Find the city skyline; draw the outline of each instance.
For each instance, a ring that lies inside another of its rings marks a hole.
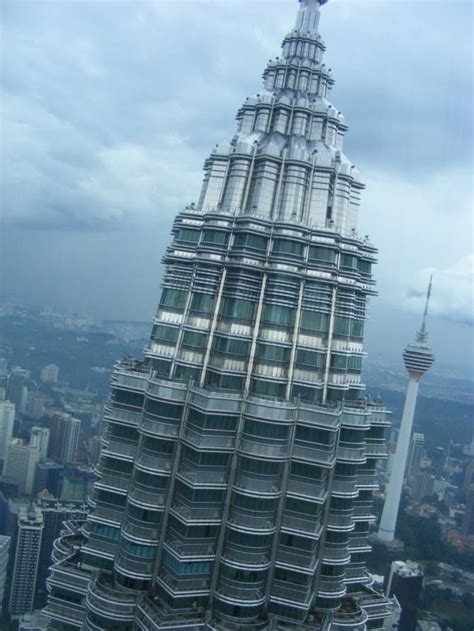
[[[224,139],[227,122],[242,94],[252,94],[260,87],[246,67],[260,68],[277,49],[279,36],[295,5],[289,0],[275,3],[198,3],[189,13],[186,3],[157,3],[133,8],[121,2],[89,7],[73,20],[60,4],[34,6],[35,21],[12,3],[3,3],[8,53],[15,54],[15,62],[4,76],[7,138],[15,132],[6,162],[21,166],[24,179],[20,196],[14,173],[4,169],[5,298],[24,299],[92,312],[96,317],[146,319],[153,314],[160,276],[159,265],[176,205],[196,201],[201,181],[202,156],[209,151],[207,138]],[[472,152],[467,94],[470,89],[470,3],[460,2],[445,4],[434,3],[333,2],[326,14],[326,37],[341,43],[330,62],[337,80],[333,96],[350,124],[347,145],[367,185],[363,228],[382,250],[377,273],[381,297],[374,301],[369,329],[369,350],[390,346],[385,329],[400,330],[399,348],[413,326],[429,272],[435,267],[436,286],[432,311],[432,339],[441,363],[445,356],[468,363],[469,353],[459,353],[472,322],[469,232]],[[166,67],[162,56],[183,28],[187,34]],[[110,280],[107,296],[95,287],[96,269],[102,269]],[[358,50],[353,68],[344,62],[345,52]],[[20,131],[17,117],[22,111],[30,123]],[[247,15],[256,26],[248,30],[242,28]],[[121,252],[126,254],[128,266],[120,266]],[[61,60],[54,52],[60,49],[69,51]],[[184,164],[186,175],[178,175],[178,165]],[[445,48],[435,45],[442,33]],[[225,76],[234,77],[221,91]],[[125,38],[127,54],[118,44]],[[219,94],[219,111],[213,106]],[[363,28],[374,22],[378,29]]]

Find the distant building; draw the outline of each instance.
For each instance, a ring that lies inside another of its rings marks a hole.
[[[411,437],[409,450],[406,469],[406,477],[409,477],[417,473],[419,469],[421,459],[424,453],[424,434],[420,433],[414,432]]]
[[[62,493],[64,474],[64,465],[52,461],[38,462],[36,466],[35,479],[33,489],[33,495],[35,496],[46,489],[53,497],[60,499]]]
[[[6,399],[15,404],[15,408],[16,416],[18,417],[25,412],[28,393],[26,383],[30,376],[30,372],[15,366],[9,374],[6,392]]]
[[[474,483],[469,488],[468,492],[466,495],[466,509],[462,527],[463,533],[468,536],[474,535]]]
[[[48,619],[43,616],[40,612],[25,614],[22,618],[19,623],[18,631],[47,631],[48,625]]]
[[[53,364],[49,364],[41,369],[40,377],[42,382],[46,383],[55,384],[57,383],[59,374],[59,369],[57,365]]]
[[[91,468],[83,466],[67,466],[64,471],[64,478],[61,496],[61,501],[84,501],[91,495],[94,483],[96,479],[96,475]]]
[[[467,461],[466,467],[464,472],[463,489],[465,497],[467,498],[468,493],[471,486],[474,482],[474,459]]]
[[[8,536],[0,535],[0,617],[2,613],[2,606],[3,602],[6,583],[8,562],[9,558],[9,554],[11,538]]]
[[[48,399],[44,394],[39,391],[31,391],[28,393],[28,397],[26,409],[26,413],[30,416],[34,418],[39,418],[44,415],[45,408],[45,404]]]
[[[416,563],[399,561],[394,561],[391,565],[386,588],[386,596],[391,597],[396,596],[401,608],[401,613],[398,627],[399,631],[416,631],[417,619],[417,609],[423,585],[423,572],[421,566]]]
[[[49,454],[49,457],[60,462],[69,463],[73,463],[77,462],[78,451],[81,428],[81,421],[68,414],[61,412],[55,412],[52,423]]]
[[[12,437],[13,428],[15,417],[15,404],[9,401],[2,400],[0,403],[0,459],[1,463],[0,466],[3,466],[6,455],[8,445]]]
[[[30,445],[39,447],[40,451],[40,460],[46,460],[47,458],[49,442],[50,434],[50,430],[47,428],[34,426],[31,431]]]
[[[7,451],[3,469],[3,476],[18,484],[20,494],[25,494],[30,495],[33,490],[36,466],[40,459],[40,447],[37,445],[26,444],[22,439],[13,438],[7,446]]]
[[[420,501],[425,497],[432,496],[434,493],[435,483],[436,481],[435,476],[427,472],[423,471],[415,474],[412,479],[410,485],[410,494],[415,500]]]
[[[16,540],[16,544],[9,603],[9,612],[12,619],[16,619],[33,610],[33,602],[36,586],[36,579],[38,568],[43,527],[43,515],[39,507],[29,505],[19,507],[18,520],[18,528]]]

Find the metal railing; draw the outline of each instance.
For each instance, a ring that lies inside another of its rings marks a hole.
[[[265,582],[263,581],[256,583],[246,583],[248,584],[221,576],[216,591],[225,596],[230,597],[235,600],[254,601],[259,601],[263,599],[265,595]]]
[[[232,450],[235,446],[235,436],[231,435],[215,435],[207,433],[200,433],[188,427],[184,432],[184,439],[192,444],[202,448],[215,451],[224,450]]]
[[[276,494],[280,493],[280,486],[281,482],[280,477],[276,478],[267,476],[260,476],[256,474],[249,474],[240,470],[237,474],[236,479],[234,483],[237,488],[253,491],[271,494]]]
[[[267,566],[270,561],[270,549],[256,549],[228,542],[225,547],[222,553],[223,558],[233,562],[248,566]]]
[[[248,436],[243,435],[239,445],[239,450],[243,452],[266,457],[277,458],[286,458],[289,454],[289,446],[287,442],[281,444],[261,442]]]
[[[282,525],[283,528],[293,531],[316,535],[318,538],[320,535],[323,527],[317,517],[311,518],[312,517],[305,518],[302,516],[293,516],[287,512],[283,514]]]
[[[293,457],[296,458],[306,460],[312,463],[331,464],[335,461],[335,453],[334,446],[328,446],[327,449],[318,449],[299,445],[295,443],[293,451]]]

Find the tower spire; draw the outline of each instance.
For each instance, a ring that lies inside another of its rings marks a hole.
[[[300,4],[300,8],[298,14],[295,29],[304,33],[317,33],[318,29],[320,15],[319,10],[320,6],[326,3],[329,0],[299,0]]]
[[[432,289],[432,285],[433,275],[431,275],[428,287],[423,317],[421,329],[417,334],[416,341],[421,344],[425,344],[427,340],[428,334],[426,330],[426,322],[431,294]]]

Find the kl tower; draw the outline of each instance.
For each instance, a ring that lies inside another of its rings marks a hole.
[[[434,360],[434,356],[431,350],[426,344],[427,340],[426,321],[432,285],[431,277],[428,289],[422,325],[416,337],[416,342],[407,346],[403,354],[403,359],[409,378],[399,435],[394,458],[394,463],[387,490],[384,507],[378,533],[378,539],[389,545],[394,542],[396,525],[411,435],[419,385],[421,379],[431,366]]]

